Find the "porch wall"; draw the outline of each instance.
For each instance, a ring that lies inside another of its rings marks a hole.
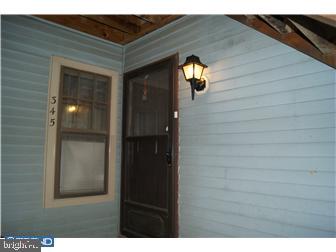
[[[225,16],[187,16],[126,46],[125,72],[178,52],[181,64],[189,54],[196,54],[209,66],[207,76],[211,83],[210,91],[203,96],[196,96],[195,101],[191,101],[189,85],[179,72],[180,128],[180,219],[180,237],[264,237],[275,236],[304,237],[314,236],[331,237],[336,236],[335,183],[336,170],[335,149],[336,71],[305,55],[238,23]],[[120,164],[120,137],[118,141],[116,176],[116,197],[115,202],[50,209],[43,209],[43,159],[44,135],[50,56],[58,55],[123,72],[123,47],[82,35],[29,17],[17,16],[2,16],[2,62],[2,234],[52,234],[58,237],[116,237],[119,218]],[[120,98],[118,130],[120,136],[121,95]]]
[[[179,221],[181,237],[335,237],[335,70],[299,52],[224,16],[187,16],[126,46],[125,57],[125,72],[178,52],[181,64],[189,54],[197,54],[204,63],[210,65],[206,74],[211,83],[209,92],[203,96],[196,96],[195,100],[191,101],[189,84],[185,82],[182,73],[179,73],[180,135],[179,171],[180,175],[179,188]]]
[[[117,142],[116,197],[114,202],[49,209],[43,209],[43,168],[45,133],[45,125],[50,59],[52,55],[61,56],[91,64],[112,69],[122,73],[122,47],[108,42],[102,42],[96,39],[25,16],[1,16],[2,54],[2,146],[2,234],[53,235],[57,237],[117,237],[119,220],[120,156],[120,137]],[[122,129],[118,126],[119,137]],[[121,99],[118,106],[121,112]],[[120,125],[120,115],[117,123]]]

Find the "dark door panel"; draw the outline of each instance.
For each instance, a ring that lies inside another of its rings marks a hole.
[[[168,224],[168,212],[163,210],[153,209],[149,207],[140,206],[126,203],[125,208],[127,218],[125,228],[129,230],[143,235],[149,237],[169,237],[169,232],[167,222]]]
[[[121,234],[130,237],[173,237],[177,236],[177,139],[177,118],[172,117],[177,107],[176,97],[177,93],[176,85],[177,57],[173,56],[125,74],[124,83],[123,124],[123,154],[121,200]]]
[[[126,140],[126,144],[128,145],[129,154],[128,158],[132,159],[127,167],[128,173],[128,199],[132,201],[151,205],[162,208],[168,208],[168,190],[167,185],[168,181],[164,178],[168,178],[168,169],[166,160],[167,136],[163,135],[164,136],[154,136],[138,137]]]

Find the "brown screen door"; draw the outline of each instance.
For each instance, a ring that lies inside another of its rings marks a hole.
[[[125,74],[124,81],[123,122],[123,150],[121,200],[121,214],[120,229],[122,235],[129,237],[177,237],[177,231],[177,131],[177,118],[173,117],[177,107],[177,89],[176,85],[177,65],[177,55],[173,56]]]

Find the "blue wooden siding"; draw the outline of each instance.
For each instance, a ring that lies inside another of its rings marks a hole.
[[[335,152],[336,71],[295,50],[267,37],[224,16],[187,16],[124,47],[101,41],[30,17],[18,16],[2,16],[2,69],[2,233],[21,234],[51,234],[57,237],[114,237],[118,234],[120,171],[120,137],[118,141],[116,180],[116,198],[114,202],[49,209],[43,209],[43,161],[44,135],[50,56],[55,54],[122,72],[133,69],[178,52],[181,64],[189,54],[198,54],[203,62],[209,65],[206,74],[211,83],[210,92],[191,101],[189,85],[179,72],[180,128],[180,168],[179,217],[180,237],[335,237],[336,218],[335,199]],[[121,116],[121,94],[119,100],[119,127]]]
[[[180,236],[185,237],[335,237],[335,92],[335,70],[299,52],[224,16],[188,16],[173,23],[130,44],[125,47],[125,71],[131,70],[172,54],[178,52],[182,64],[188,55],[193,54],[200,56],[202,61],[209,66],[206,73],[211,83],[210,91],[203,96],[196,96],[195,101],[191,101],[189,84],[185,82],[181,71],[179,75],[180,133],[179,174],[179,212]]]
[[[119,219],[120,137],[118,141],[116,178],[116,196],[113,202],[49,209],[43,209],[43,172],[45,120],[47,99],[50,58],[53,55],[61,56],[87,63],[115,70],[122,73],[123,47],[114,44],[100,41],[96,39],[49,24],[30,17],[20,16],[1,16],[2,62],[1,72],[2,78],[2,234],[49,234],[58,237],[117,237]],[[121,112],[121,95],[118,108]],[[120,125],[120,117],[118,119]]]

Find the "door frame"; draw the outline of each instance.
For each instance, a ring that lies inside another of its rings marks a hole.
[[[177,238],[179,234],[178,217],[178,178],[179,180],[178,171],[178,161],[179,133],[178,135],[179,121],[178,96],[178,69],[179,57],[178,52],[172,55],[133,70],[124,73],[123,78],[123,95],[122,118],[122,132],[121,171],[121,184],[120,207],[120,214],[119,233],[121,237],[124,218],[123,213],[123,205],[126,189],[125,164],[125,155],[124,157],[125,149],[126,125],[126,108],[127,104],[126,95],[127,88],[126,84],[128,80],[144,71],[149,71],[156,68],[157,65],[166,63],[170,64],[171,79],[172,85],[170,89],[170,110],[169,112],[172,120],[171,143],[172,148],[171,153],[172,160],[171,165],[172,173],[171,183],[169,186],[169,192],[171,196],[171,202],[169,202],[168,210],[171,215],[171,221],[170,225],[171,235],[172,238]],[[177,111],[177,119],[175,116]]]

